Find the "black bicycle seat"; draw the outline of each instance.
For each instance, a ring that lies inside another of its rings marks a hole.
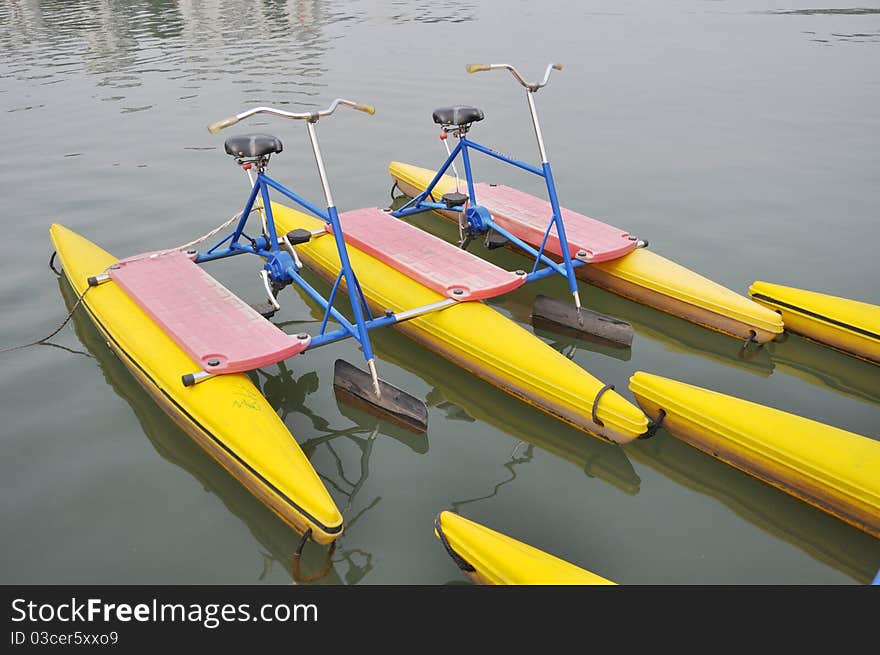
[[[457,105],[434,109],[433,118],[435,123],[446,126],[455,125],[461,127],[477,121],[483,120],[484,116],[483,111],[478,108],[470,106]]]
[[[244,134],[231,136],[225,140],[225,149],[228,154],[240,158],[255,158],[282,152],[283,148],[281,140],[274,136],[265,134]]]

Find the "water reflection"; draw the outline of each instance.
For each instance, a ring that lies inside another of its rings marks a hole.
[[[842,394],[876,404],[880,404],[880,366],[848,356],[793,334],[786,334],[784,341],[771,343],[767,346],[771,357],[780,371],[799,378],[817,386],[830,388]]]
[[[829,8],[825,9],[785,9],[769,10],[762,13],[777,15],[867,15],[880,14],[880,8]]]
[[[145,433],[159,455],[188,472],[202,484],[205,490],[216,495],[232,513],[242,520],[262,548],[261,579],[265,578],[272,567],[278,565],[293,578],[294,555],[302,538],[247,490],[233,477],[206,453],[163,412],[107,346],[104,340],[85,312],[79,309],[74,313],[72,321],[76,336],[95,359],[110,387],[130,405]],[[300,564],[301,575],[308,576],[324,569],[328,548],[310,542],[304,549]],[[58,284],[68,310],[72,308],[77,296],[63,277]],[[342,580],[332,564],[325,574],[317,582],[324,584],[341,584]],[[343,561],[347,556],[337,550],[336,561]]]
[[[481,421],[496,428],[520,442],[536,446],[574,464],[590,477],[598,477],[628,494],[638,494],[640,480],[622,448],[614,444],[601,441],[544,414],[463,370],[391,329],[382,329],[371,332],[371,343],[378,357],[415,374],[433,387],[426,395],[427,406],[442,409],[447,418],[466,422]],[[314,321],[319,322],[323,314],[319,307],[301,290],[298,295],[308,307]],[[327,285],[318,278],[309,275],[309,281],[321,290],[327,291]]]
[[[340,413],[353,424],[345,428],[333,428],[328,421],[306,405],[307,397],[319,390],[319,379],[314,371],[295,377],[283,361],[274,368],[248,373],[251,379],[283,419],[293,413],[308,418],[318,435],[300,442],[300,447],[311,461],[319,449],[326,450],[334,464],[333,473],[317,470],[318,474],[338,503],[340,497],[345,499],[340,509],[345,518],[345,534],[336,542],[337,548],[332,557],[333,564],[345,565],[344,581],[349,584],[359,583],[374,567],[372,554],[358,548],[347,548],[345,544],[360,520],[381,502],[381,495],[363,501],[359,495],[370,476],[370,461],[374,446],[379,436],[387,436],[421,455],[429,452],[427,435],[379,419],[369,413],[343,403],[339,404]],[[306,547],[306,552],[318,550],[318,546],[310,543]]]
[[[521,442],[516,445],[511,454],[509,460],[502,466],[509,471],[509,475],[493,485],[492,491],[487,494],[471,498],[450,502],[450,509],[456,513],[461,513],[461,508],[465,505],[478,502],[497,496],[502,487],[516,479],[517,475],[514,467],[518,465],[527,463],[532,460],[534,452],[534,447]],[[522,445],[524,447],[522,456],[517,455]]]
[[[274,103],[281,104],[304,101],[285,99],[283,95],[316,96],[323,85],[318,79],[327,71],[323,62],[335,36],[325,34],[328,25],[380,20],[396,24],[416,22],[431,23],[455,23],[475,20],[476,4],[469,2],[391,2],[386,5],[361,7],[359,3],[312,0],[222,0],[208,3],[196,0],[151,0],[147,2],[121,2],[110,0],[82,3],[59,0],[4,0],[0,5],[0,50],[13,65],[10,74],[19,79],[43,79],[51,82],[82,70],[100,78],[99,86],[120,89],[141,86],[143,74],[159,73],[169,79],[197,83],[189,89],[198,89],[203,81],[232,77],[234,83],[245,85],[245,92],[254,95],[247,102],[259,102],[271,88]],[[101,99],[120,100],[117,92]],[[257,49],[268,56],[255,56]]]
[[[759,13],[773,15],[804,16],[818,16],[822,17],[837,16],[875,16],[880,13],[880,8],[853,7],[855,8],[836,8],[816,9],[812,8],[802,9],[781,9],[764,11]],[[857,43],[880,43],[880,30],[872,31],[861,30],[853,32],[841,32],[841,31],[825,33],[821,36],[815,31],[805,30],[801,33],[812,36],[811,41],[826,44],[832,40],[840,42]]]
[[[181,98],[194,98],[203,81],[230,77],[255,96],[254,101],[265,98],[270,83],[274,103],[303,102],[283,97],[287,95],[314,96],[322,85],[317,79],[325,73],[324,58],[332,43],[325,33],[326,25],[354,18],[345,2],[334,9],[317,0],[199,2],[192,0],[152,0],[148,2],[117,2],[73,3],[62,0],[28,0],[21,2],[6,0],[0,7],[0,49],[14,65],[8,73],[18,79],[35,79],[34,70],[46,84],[83,71],[99,78],[96,86],[114,90],[99,99],[116,102],[126,97],[117,91],[141,86],[143,76],[157,73],[189,90]],[[254,46],[262,45],[271,56],[255,57]],[[151,108],[143,105],[127,111]]]
[[[425,23],[458,23],[471,21],[475,19],[476,7],[475,3],[453,1],[449,0],[445,2],[410,2],[403,0],[396,0],[391,2],[392,7],[390,17],[391,22],[396,23],[418,22]]]
[[[478,420],[494,427],[517,441],[528,444],[527,453],[534,446],[572,463],[591,477],[597,477],[628,494],[638,494],[640,480],[622,447],[591,437],[546,415],[472,375],[396,333],[378,331],[373,333],[373,345],[380,357],[416,374],[433,387],[425,399],[428,405],[443,408],[447,416],[456,417],[460,420]],[[529,460],[514,457],[520,465]]]
[[[635,442],[628,451],[631,457],[683,485],[700,493],[712,496],[725,504],[741,517],[770,534],[796,546],[814,558],[835,568],[861,583],[868,582],[880,563],[880,541],[865,533],[694,448],[671,436],[665,429],[661,429],[651,440]]]

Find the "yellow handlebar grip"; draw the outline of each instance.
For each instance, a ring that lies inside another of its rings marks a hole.
[[[371,105],[367,104],[357,104],[354,108],[358,110],[366,113],[370,115],[375,115],[375,107]]]
[[[466,64],[466,71],[469,73],[473,73],[477,72],[490,70],[490,66],[485,64]]]
[[[210,133],[214,134],[223,129],[230,126],[235,124],[240,121],[236,116],[232,116],[227,118],[222,119],[211,124],[207,128]]]
[[[560,71],[563,69],[563,65],[560,63],[556,63],[552,65],[554,69]]]

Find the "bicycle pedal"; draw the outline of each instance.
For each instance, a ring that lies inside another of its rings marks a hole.
[[[262,316],[267,319],[272,318],[278,310],[268,301],[260,303],[250,303],[249,306],[256,311]]]
[[[470,199],[467,195],[457,192],[450,192],[443,195],[441,199],[448,209],[452,209],[461,207]]]
[[[494,232],[490,232],[487,236],[485,240],[485,247],[490,250],[505,246],[508,244],[509,240],[502,235]]]

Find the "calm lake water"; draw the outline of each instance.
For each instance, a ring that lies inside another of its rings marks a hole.
[[[648,238],[652,249],[744,294],[751,281],[761,279],[878,303],[880,201],[880,8],[849,8],[848,2],[779,0],[574,2],[214,1],[0,1],[0,130],[7,165],[1,179],[5,260],[0,287],[0,347],[47,335],[69,311],[71,291],[48,270],[50,222],[59,221],[120,256],[182,243],[206,232],[240,209],[247,186],[207,123],[255,105],[320,109],[337,95],[376,105],[375,117],[343,110],[318,128],[339,209],[388,204],[389,160],[438,165],[444,153],[429,113],[441,104],[476,104],[487,113],[472,135],[505,153],[538,160],[521,90],[507,74],[466,75],[467,62],[511,62],[535,79],[550,60],[566,64],[536,99],[563,204]],[[345,516],[347,527],[323,583],[439,584],[465,581],[432,533],[434,514],[446,507],[624,584],[864,584],[880,568],[880,542],[659,432],[654,439],[616,448],[553,421],[389,331],[374,336],[383,378],[428,400],[430,429],[417,437],[334,400],[331,363],[338,357],[360,361],[349,342],[252,374],[312,461]],[[53,343],[0,356],[0,523],[0,581],[10,583],[289,583],[297,537],[174,426],[110,352],[86,317],[79,312]],[[880,436],[880,369],[791,336],[744,361],[738,342],[584,285],[582,292],[590,306],[632,322],[637,335],[627,356],[542,332],[541,336],[632,400],[626,386],[632,371],[645,370],[729,393],[876,438]],[[304,128],[288,121],[261,119],[245,126],[281,136],[286,150],[272,160],[273,175],[318,202],[322,198]],[[253,262],[231,261],[210,269],[246,299],[263,299]],[[492,302],[525,326],[536,292],[566,295],[563,283],[553,279]],[[315,328],[313,308],[289,290],[277,319],[289,331]],[[478,176],[539,193],[537,181],[481,160]],[[320,569],[326,550],[309,544],[302,573]],[[524,260],[495,250],[492,259],[514,268]],[[418,222],[448,236],[449,228],[425,217]]]

